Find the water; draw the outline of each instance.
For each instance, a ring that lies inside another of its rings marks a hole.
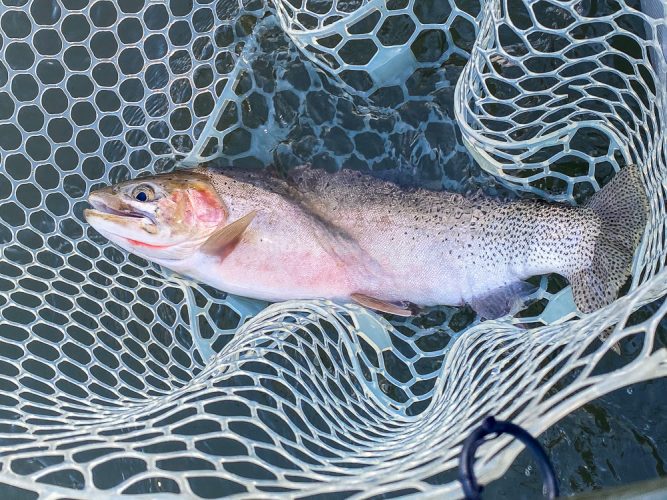
[[[42,339],[24,350],[45,361],[30,366],[32,384],[52,378],[54,355],[48,341],[79,362],[96,365],[90,396],[104,400],[110,387],[121,385],[126,394],[166,394],[187,382],[232,339],[235,328],[265,304],[235,302],[219,292],[177,287],[143,260],[124,256],[88,230],[81,216],[85,194],[96,185],[112,183],[149,171],[173,168],[174,158],[189,155],[231,71],[253,43],[258,52],[235,85],[236,102],[217,124],[227,132],[218,143],[224,163],[289,167],[308,162],[317,168],[396,172],[401,179],[430,187],[466,191],[480,187],[492,194],[510,194],[477,166],[466,151],[453,120],[453,88],[466,61],[456,51],[470,49],[472,27],[463,18],[452,24],[451,44],[442,30],[423,32],[410,48],[424,67],[413,72],[404,85],[389,86],[367,99],[351,96],[299,54],[274,23],[262,23],[262,9],[211,29],[216,19],[237,17],[237,1],[222,1],[213,6],[178,3],[138,7],[135,2],[122,3],[120,12],[112,2],[96,2],[88,17],[61,9],[57,2],[35,1],[30,11],[40,28],[33,47],[23,40],[31,28],[22,10],[2,16],[1,29],[12,41],[7,43],[0,73],[0,154],[0,240],[4,245],[0,267],[0,306],[3,318],[22,327],[6,328],[1,335],[15,342]],[[607,395],[564,418],[541,437],[554,462],[564,493],[571,493],[663,475],[667,426],[663,424],[665,380],[658,380]],[[397,345],[410,338],[420,350],[419,374],[437,374],[448,342],[478,320],[468,308],[437,308],[418,318],[395,324],[401,336],[390,339]],[[534,467],[523,453],[504,477],[486,490],[490,498],[534,498],[541,490]],[[399,17],[379,31],[384,45],[401,44],[411,23]],[[101,488],[142,467],[138,462],[106,463]],[[389,356],[382,361],[396,381],[412,377],[403,360]],[[389,380],[381,380],[379,387],[392,402],[404,403],[407,392]],[[131,491],[174,491],[179,487],[166,480],[139,485]],[[449,16],[449,9],[427,0],[418,16]],[[367,44],[348,47],[345,57],[368,59],[375,50]],[[121,44],[138,44],[143,26],[155,31],[135,48],[121,46],[107,28],[116,26]],[[83,385],[77,366],[62,365],[58,369]],[[54,482],[75,487],[83,481],[76,474]],[[430,399],[410,405],[407,414],[420,414]],[[207,493],[219,486],[214,480],[192,489]],[[361,2],[339,2],[341,11],[354,11]],[[423,394],[433,389],[434,379],[418,385]],[[463,2],[465,11],[479,12],[477,2]],[[169,22],[195,11],[192,22]],[[128,367],[124,380],[109,368]],[[664,323],[657,337],[662,347],[667,336]],[[255,42],[250,36],[257,25],[263,30]],[[50,28],[62,18],[60,35]],[[21,357],[9,344],[5,355]],[[68,386],[62,394],[75,395],[77,388]],[[65,46],[61,59],[53,54]],[[244,462],[246,476],[253,469]],[[176,48],[168,53],[167,40]]]
[[[568,415],[538,438],[545,448],[553,464],[563,495],[567,495],[667,476],[667,425],[664,416],[667,406],[663,391],[667,390],[667,379],[661,378],[640,384],[632,385],[601,397]],[[528,499],[538,497],[541,493],[541,478],[528,453],[522,452],[503,477],[490,485],[487,491],[489,498],[513,498]],[[606,368],[636,355],[639,345],[636,339],[629,339],[621,343],[622,357],[607,359]],[[663,318],[656,333],[655,349],[667,348],[667,318]],[[654,311],[658,308],[653,306],[649,309]],[[665,300],[656,301],[656,306]],[[526,476],[527,469],[533,472]]]

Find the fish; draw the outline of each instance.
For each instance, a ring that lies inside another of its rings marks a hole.
[[[586,314],[612,303],[630,275],[634,253],[644,233],[648,214],[648,201],[637,166],[624,167],[584,205],[575,206],[538,200],[502,200],[480,194],[468,196],[451,192],[401,186],[390,181],[346,169],[333,174],[305,166],[281,175],[274,170],[225,169],[203,164],[195,168],[134,179],[90,192],[84,218],[97,232],[121,248],[175,272],[228,293],[273,302],[292,300],[326,299],[342,303],[356,302],[375,311],[402,316],[416,315],[421,308],[440,305],[459,306],[468,304],[484,319],[494,319],[509,313],[532,290],[526,279],[555,272],[569,280],[577,309]]]

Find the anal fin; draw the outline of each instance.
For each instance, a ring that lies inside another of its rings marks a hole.
[[[386,313],[404,317],[409,317],[417,313],[414,307],[399,305],[362,294],[358,293],[353,293],[350,297],[357,303],[367,308]]]
[[[524,281],[518,281],[473,298],[470,302],[470,306],[484,319],[493,320],[509,314],[517,305],[521,304],[526,296],[534,292],[536,287]]]

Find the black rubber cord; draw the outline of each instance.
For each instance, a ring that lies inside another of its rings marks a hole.
[[[502,434],[510,434],[522,442],[535,458],[542,475],[547,498],[554,499],[559,495],[558,485],[552,465],[544,450],[536,439],[518,425],[505,421],[498,421],[493,417],[486,417],[482,423],[464,442],[459,464],[459,478],[462,484],[466,500],[480,500],[483,487],[477,482],[474,472],[475,453],[486,437],[492,434],[496,437]]]

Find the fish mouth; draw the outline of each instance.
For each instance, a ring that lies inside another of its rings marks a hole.
[[[120,210],[112,206],[107,202],[103,196],[97,195],[93,193],[90,194],[88,201],[94,208],[84,210],[84,215],[87,219],[95,216],[110,220],[122,221],[124,219],[129,219],[142,220],[146,223],[153,225],[156,225],[156,221],[151,214],[136,209]]]

